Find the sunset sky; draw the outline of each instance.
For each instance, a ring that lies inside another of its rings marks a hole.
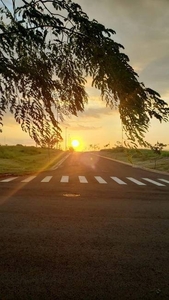
[[[116,35],[114,35],[114,40],[120,43],[125,47],[124,53],[128,55],[130,60],[130,64],[139,75],[139,81],[143,81],[146,86],[156,90],[167,103],[169,103],[169,8],[169,1],[167,0],[86,0],[75,0],[88,15],[90,19],[95,19],[106,26],[116,31]],[[112,148],[117,141],[122,141],[122,129],[120,120],[118,110],[111,110],[105,107],[105,103],[101,102],[100,96],[98,91],[91,87],[89,78],[86,86],[89,97],[89,102],[84,113],[80,113],[78,117],[67,118],[61,125],[63,139],[62,148],[65,149],[65,138],[66,136],[67,146],[70,146],[71,141],[75,139],[80,141],[79,150],[88,150],[90,145],[97,145],[102,148],[109,143]],[[20,143],[24,145],[34,145],[34,142],[29,138],[28,134],[22,132],[19,126],[14,120],[12,116],[6,115],[4,119],[4,123],[3,132],[0,136],[0,144],[15,144]],[[154,145],[157,141],[164,143],[169,144],[169,123],[164,123],[160,124],[158,120],[153,120],[149,131],[146,135],[146,140]]]

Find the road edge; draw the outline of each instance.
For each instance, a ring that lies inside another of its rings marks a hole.
[[[122,161],[112,158],[104,156],[97,154],[94,155],[107,159],[115,161],[119,163],[124,164],[130,166],[132,166],[134,168],[138,168],[146,170],[151,172],[156,173],[167,175],[169,176],[169,173],[168,173],[164,171],[157,170],[148,168],[141,166],[135,164],[129,163]]]
[[[65,156],[53,166],[48,170],[52,171],[58,169],[58,168],[70,155],[70,153]]]

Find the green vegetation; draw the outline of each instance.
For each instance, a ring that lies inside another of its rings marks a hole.
[[[169,151],[164,151],[163,149],[160,154],[155,152],[155,151],[148,149],[128,149],[124,147],[120,146],[112,149],[103,149],[100,151],[100,155],[101,155],[115,159],[121,161],[146,168],[155,169],[161,171],[169,172]]]
[[[43,171],[50,168],[50,167],[58,162],[65,154],[63,151],[54,149],[40,148],[32,147],[34,146],[28,147],[20,145],[16,145],[18,146],[0,146],[0,174],[7,174],[18,175],[34,173],[38,172]]]
[[[60,150],[44,148],[39,148],[32,146],[27,146],[17,145],[15,146],[0,146],[0,176],[5,174],[16,175],[23,175],[27,174],[36,173],[49,169],[61,159],[62,159],[66,152]],[[163,151],[159,154],[155,153],[152,149],[130,149],[120,146],[110,149],[104,149],[100,150],[99,154],[114,159],[135,165],[147,168],[154,169],[162,171],[169,172],[169,151]]]

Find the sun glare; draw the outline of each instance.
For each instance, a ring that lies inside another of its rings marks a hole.
[[[78,140],[73,140],[72,143],[71,141],[72,147],[77,148],[80,144]]]

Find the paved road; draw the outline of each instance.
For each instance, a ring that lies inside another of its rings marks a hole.
[[[29,176],[0,178],[0,185],[0,299],[6,300],[13,299],[84,299],[98,300],[111,299],[169,299],[169,270],[168,266],[169,256],[169,176],[148,171],[122,164],[87,153],[73,153],[60,166],[56,166],[53,170]]]

